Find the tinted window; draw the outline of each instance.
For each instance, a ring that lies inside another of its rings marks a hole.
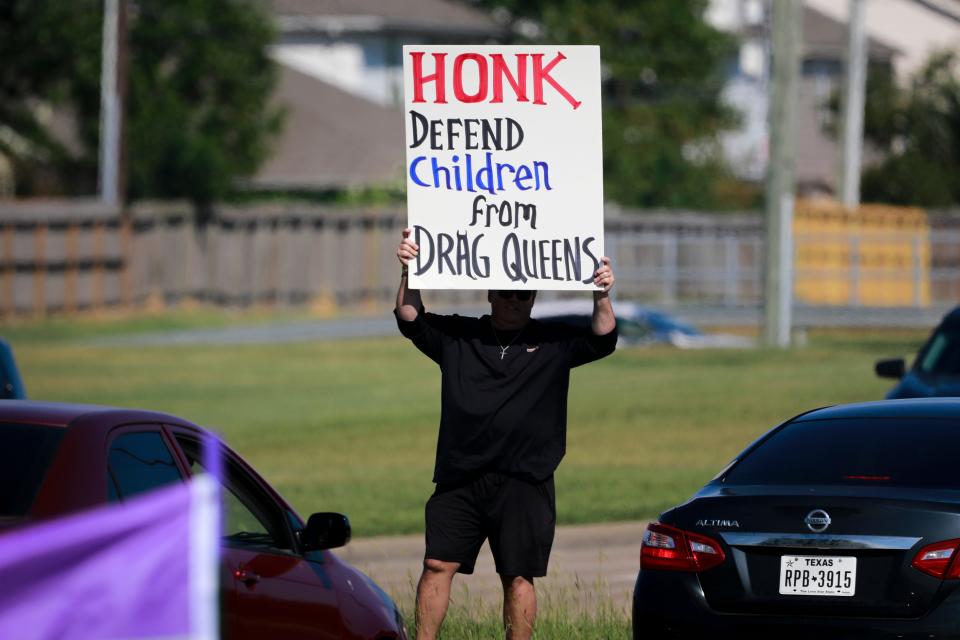
[[[934,335],[924,351],[918,359],[918,369],[924,373],[954,375],[960,375],[960,332],[940,330]]]
[[[245,546],[253,545],[280,548],[290,548],[279,510],[275,502],[260,490],[255,480],[247,475],[240,466],[227,457],[225,461],[225,477],[220,479],[223,514],[223,533],[229,544]],[[177,434],[176,439],[191,465],[191,475],[207,473],[201,461],[200,445],[195,439]]]
[[[952,420],[882,419],[846,419],[810,421],[792,423],[779,430],[737,464],[724,478],[724,482],[735,484],[860,484],[960,488],[960,477],[956,472],[956,456],[952,444],[960,432]]]
[[[138,432],[125,434],[114,439],[109,452],[109,469],[112,479],[116,483],[115,492],[111,490],[108,478],[108,492],[112,498],[118,492],[120,497],[128,497],[169,484],[180,481],[181,477],[171,454],[159,432]]]
[[[34,499],[51,461],[54,453],[63,436],[64,430],[59,428],[9,424],[0,424],[0,495],[0,516],[22,516],[26,514]]]

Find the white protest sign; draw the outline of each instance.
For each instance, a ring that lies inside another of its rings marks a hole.
[[[411,45],[403,47],[404,63],[408,224],[421,251],[410,264],[409,286],[416,289],[535,289],[596,290],[591,280],[603,254],[603,218],[600,56],[598,46],[441,46]]]

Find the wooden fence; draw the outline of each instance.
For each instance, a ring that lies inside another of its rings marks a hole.
[[[115,210],[108,210],[93,204],[77,204],[66,207],[59,205],[38,204],[30,206],[0,205],[0,313],[7,315],[15,313],[45,313],[52,310],[68,312],[120,304],[133,304],[134,292],[128,267],[132,250],[132,225]]]
[[[310,305],[319,312],[387,310],[392,305],[398,277],[395,249],[406,217],[403,208],[336,208],[298,205],[280,206],[220,207],[205,225],[197,225],[188,204],[141,204],[123,213],[89,202],[22,202],[0,205],[0,315],[38,315],[120,307],[175,306],[190,301],[241,307],[256,305],[286,307]],[[686,303],[731,306],[757,306],[762,292],[762,220],[757,214],[714,215],[672,211],[635,213],[609,208],[605,216],[606,251],[616,264],[618,297],[667,305]],[[956,267],[960,241],[956,215],[930,218],[945,231],[931,237],[956,244],[933,244],[929,274],[934,305],[960,291],[960,272]],[[482,304],[483,291],[431,292],[430,302],[451,306]],[[945,257],[944,269],[937,270],[938,256]]]

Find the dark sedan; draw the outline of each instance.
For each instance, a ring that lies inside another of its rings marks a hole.
[[[281,496],[236,453],[223,447],[224,537],[222,551],[223,635],[232,639],[275,638],[386,640],[406,637],[395,603],[371,580],[328,550],[346,544],[351,532],[345,516],[333,513],[316,513],[305,523]],[[146,411],[91,406],[8,400],[0,402],[0,529],[8,529],[120,500],[172,483],[183,482],[202,470],[201,442],[207,435],[201,428],[176,416]]]
[[[26,393],[13,353],[12,349],[7,341],[0,337],[0,399],[21,399],[26,398]]]
[[[878,376],[900,380],[886,395],[887,399],[945,396],[960,396],[960,306],[948,313],[934,330],[919,352],[911,368],[907,369],[904,358],[885,359],[875,362],[875,371]]]
[[[960,638],[960,479],[953,445],[960,435],[960,399],[944,398],[890,401],[838,406],[805,413],[771,430],[752,445],[687,502],[663,513],[646,531],[641,548],[641,566],[634,593],[633,618],[635,638],[705,637]]]

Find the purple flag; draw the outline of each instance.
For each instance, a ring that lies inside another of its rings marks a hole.
[[[218,637],[218,485],[210,476],[200,476],[185,484],[178,484],[135,497],[123,503],[100,508],[0,535],[0,638],[27,640],[125,639],[130,638],[213,640]]]

